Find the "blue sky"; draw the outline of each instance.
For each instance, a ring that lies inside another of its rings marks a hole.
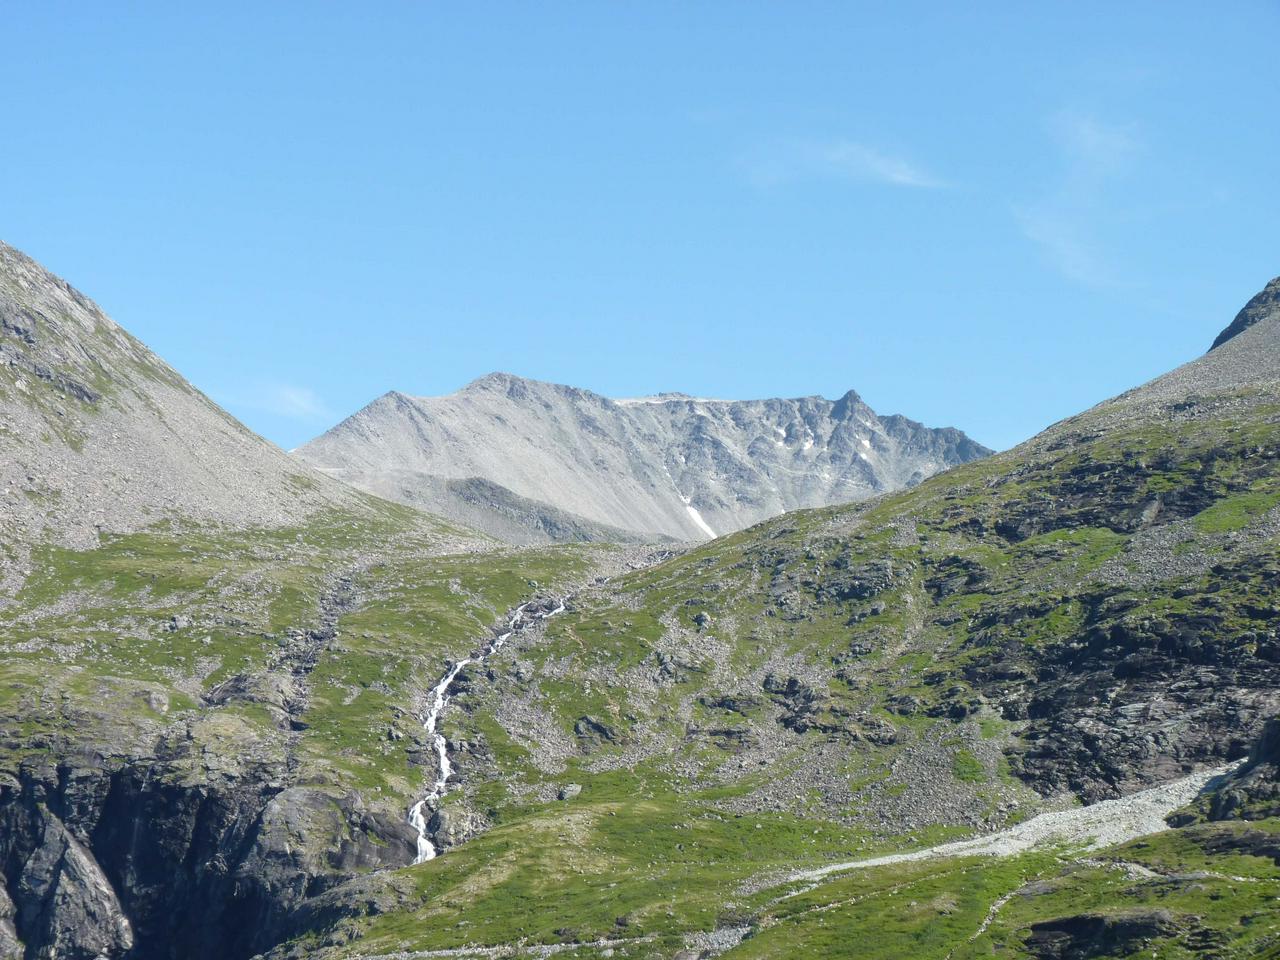
[[[999,448],[1200,353],[1249,296],[1280,273],[1279,3],[659,3],[99,4],[11,3],[4,13],[5,138],[0,154],[0,235],[75,283],[200,387],[270,439],[291,448],[387,390],[441,394],[495,369],[626,396],[669,390],[724,398],[859,393],[878,410],[961,428]]]

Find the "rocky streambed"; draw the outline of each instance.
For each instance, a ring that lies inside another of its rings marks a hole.
[[[453,770],[447,739],[438,730],[439,719],[449,700],[451,690],[460,673],[471,664],[482,663],[502,648],[510,638],[523,632],[533,625],[564,612],[571,597],[557,599],[535,599],[522,604],[513,611],[505,624],[477,655],[452,662],[428,696],[428,707],[423,717],[423,725],[438,759],[437,776],[427,794],[409,808],[408,821],[417,834],[415,864],[435,858],[441,850],[432,834],[442,826],[439,816],[428,819],[428,815],[444,796]]]

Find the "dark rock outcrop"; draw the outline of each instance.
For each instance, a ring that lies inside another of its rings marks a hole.
[[[1034,923],[1025,944],[1028,952],[1039,960],[1088,960],[1095,957],[1130,954],[1142,945],[1156,939],[1177,935],[1183,930],[1173,914],[1165,910],[1137,910],[1118,914],[1084,914]]]
[[[1100,593],[1088,599],[1080,633],[1038,650],[996,648],[991,655],[1000,674],[1018,668],[1029,677],[1025,682],[994,684],[988,697],[1024,707],[1031,722],[1024,736],[1028,746],[1012,758],[1015,770],[1043,791],[1067,787],[1089,802],[1113,797],[1148,783],[1175,778],[1196,768],[1245,757],[1266,718],[1280,711],[1280,615],[1258,607],[1256,619],[1250,616],[1256,596],[1269,594],[1280,581],[1280,567],[1272,560],[1259,558],[1218,566],[1207,589],[1186,592],[1178,609],[1163,608],[1158,616],[1139,599]]]
[[[36,846],[23,865],[15,886],[18,905],[17,924],[27,945],[36,945],[44,955],[75,960],[92,960],[104,956],[121,956],[134,946],[133,932],[111,885],[92,856],[47,807],[41,805],[34,811],[37,824]]]
[[[574,731],[579,740],[583,750],[589,752],[603,743],[618,741],[618,733],[614,727],[588,715],[584,715],[575,722]]]
[[[1267,283],[1266,287],[1252,298],[1240,311],[1229,326],[1222,331],[1214,341],[1210,349],[1215,349],[1237,336],[1245,330],[1260,322],[1273,316],[1280,315],[1280,276]]]
[[[0,868],[12,911],[0,899],[0,958],[7,939],[19,939],[30,956],[192,960],[247,957],[276,945],[292,927],[292,913],[311,898],[365,871],[411,862],[414,840],[411,828],[398,819],[368,811],[357,798],[305,787],[281,787],[278,771],[265,770],[250,782],[185,776],[158,762],[125,765],[65,762],[55,767],[24,765],[16,782],[0,786]]]
[[[1168,819],[1172,826],[1182,826],[1199,821],[1258,820],[1280,816],[1280,716],[1274,716],[1267,721],[1245,764],[1230,774],[1212,790],[1187,809],[1176,813]],[[1272,851],[1280,858],[1280,846],[1272,838]]]
[[[427,829],[437,850],[443,850],[458,846],[487,829],[491,825],[484,817],[463,806],[448,806],[436,811],[430,818]]]

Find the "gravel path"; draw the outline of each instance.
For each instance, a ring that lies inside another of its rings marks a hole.
[[[532,944],[518,943],[489,946],[480,946],[421,951],[406,951],[374,955],[359,955],[359,960],[434,960],[448,958],[500,958],[521,957],[548,958],[560,953],[589,948],[600,950],[606,956],[611,955],[612,948],[652,942],[653,937],[637,937],[554,944]]]
[[[835,873],[912,861],[961,856],[1009,856],[1046,844],[1084,845],[1086,849],[1097,849],[1169,829],[1163,817],[1194,799],[1211,781],[1235,768],[1239,763],[1204,771],[1118,799],[1105,801],[1089,806],[1042,814],[1009,829],[982,837],[944,844],[912,852],[834,864],[820,868],[796,872],[786,877],[784,882],[819,880]]]

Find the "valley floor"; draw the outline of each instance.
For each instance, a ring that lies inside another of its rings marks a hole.
[[[1139,946],[1144,957],[1273,957],[1280,948],[1280,910],[1271,909],[1280,893],[1280,820],[1266,820],[1250,824],[1210,824],[1171,831],[1164,819],[1241,766],[1234,763],[1111,801],[1041,814],[1007,830],[967,840],[750,881],[738,890],[739,902],[721,905],[731,920],[703,933],[603,937],[586,942],[539,943],[523,939],[499,944],[370,953],[337,949],[323,955],[358,960],[412,960],[515,957],[632,958],[901,958],[947,960],[984,957],[1091,958],[1131,956]],[[1228,925],[1242,929],[1238,938],[1223,936],[1224,913]]]
[[[921,850],[835,864],[817,869],[797,872],[787,879],[794,881],[819,880],[842,872],[921,860],[969,856],[1011,856],[1034,849],[1058,845],[1095,850],[1167,830],[1166,817],[1175,810],[1191,802],[1212,782],[1239,767],[1238,763],[1201,772],[1121,798],[1039,814],[1020,824],[989,835],[927,847]]]

